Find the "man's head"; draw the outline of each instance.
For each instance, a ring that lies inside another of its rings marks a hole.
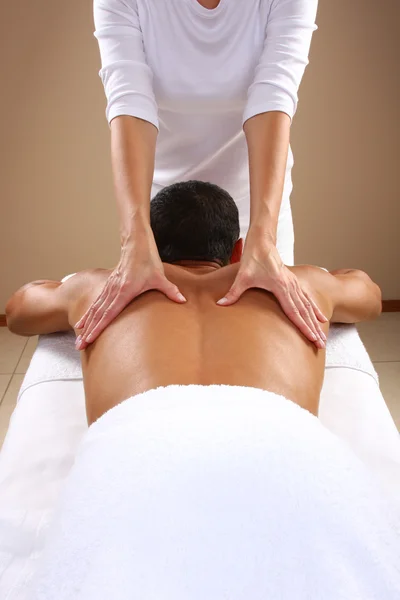
[[[163,262],[170,263],[185,260],[217,262],[223,266],[240,261],[242,246],[240,238],[239,213],[233,198],[224,190],[217,185],[206,182],[193,180],[185,182],[180,182],[164,188],[153,198],[150,204],[150,221],[160,257]]]

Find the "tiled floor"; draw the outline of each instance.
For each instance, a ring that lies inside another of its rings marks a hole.
[[[382,393],[400,431],[400,313],[384,313],[377,321],[359,324],[358,328],[361,336],[370,354],[372,360],[379,375]],[[16,398],[24,376],[37,343],[37,337],[27,339],[12,334],[3,326],[0,330],[0,449],[7,430],[10,417],[16,402]]]
[[[0,327],[0,448],[1,448],[8,426],[10,417],[14,409],[16,403],[17,395],[37,344],[37,336],[30,338],[26,338],[14,335],[5,327]]]

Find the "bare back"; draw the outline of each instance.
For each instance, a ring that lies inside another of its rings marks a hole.
[[[272,294],[260,289],[248,289],[237,303],[229,307],[220,307],[215,302],[228,291],[238,270],[238,264],[214,270],[209,268],[189,269],[174,265],[164,264],[165,272],[169,280],[177,285],[187,299],[186,304],[177,304],[158,291],[146,292],[131,302],[88,349],[81,353],[89,424],[97,419],[106,411],[127,398],[153,388],[175,384],[219,384],[248,386],[269,390],[283,395],[316,415],[324,375],[325,351],[319,350],[302,335],[286,316]],[[101,291],[110,271],[100,269],[76,275],[75,287],[79,292],[79,301],[71,302],[68,322],[75,323]],[[311,290],[315,299],[328,316],[332,315],[329,299],[316,290]],[[308,266],[290,267],[301,281],[307,280]],[[322,325],[326,335],[329,327],[327,323]]]

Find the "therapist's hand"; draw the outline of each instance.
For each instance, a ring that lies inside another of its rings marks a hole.
[[[74,328],[81,329],[80,335],[75,342],[77,350],[83,350],[98,337],[103,330],[112,322],[133,299],[146,291],[154,289],[162,292],[170,299],[179,303],[187,302],[177,287],[166,278],[164,270],[150,226],[142,226],[134,232],[133,240],[122,247],[120,261],[107,280],[102,292],[82,317],[76,324]]]
[[[326,337],[318,323],[328,321],[306,290],[302,288],[296,276],[283,264],[275,245],[267,236],[250,230],[247,236],[244,249],[236,279],[228,293],[216,303],[223,306],[229,306],[236,302],[247,289],[256,287],[264,289],[274,294],[288,318],[294,323],[307,339],[315,343],[318,348],[325,348]]]

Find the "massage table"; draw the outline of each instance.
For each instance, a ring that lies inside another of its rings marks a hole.
[[[29,600],[28,588],[42,552],[54,509],[74,460],[75,453],[87,429],[81,368],[79,354],[74,347],[74,336],[71,332],[41,336],[22,385],[0,456],[0,600]],[[379,483],[396,505],[400,500],[400,437],[379,389],[378,376],[354,325],[334,325],[330,331],[327,344],[327,363],[320,405],[319,417],[323,425],[345,441],[360,458],[373,470]]]

